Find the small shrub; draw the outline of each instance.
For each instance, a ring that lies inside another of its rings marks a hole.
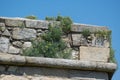
[[[36,56],[36,57],[40,56],[44,57],[57,58],[70,58],[71,56],[70,49],[68,49],[65,43],[65,41],[64,43],[61,39],[62,31],[60,27],[55,27],[49,26],[48,32],[44,34],[43,34],[41,38],[44,40],[42,41],[38,41],[40,40],[33,41],[32,44],[33,46],[32,47],[27,49],[23,51],[23,55],[28,56]]]
[[[63,32],[67,34],[71,31],[71,27],[72,21],[69,17],[65,17],[61,20],[61,24]]]
[[[48,17],[48,15],[45,19],[45,20],[50,21],[55,21],[56,20],[55,17]]]
[[[112,31],[96,31],[95,33],[96,37],[105,37],[109,40],[110,40],[111,32]]]
[[[49,30],[46,34],[41,35],[43,36],[41,37],[46,41],[50,41],[48,42],[52,41],[50,42],[56,42],[60,40],[61,39],[62,31],[60,27],[49,27],[48,31]]]
[[[110,56],[109,61],[115,63],[116,62],[114,56],[115,51],[114,51],[112,47],[110,47]]]
[[[82,34],[86,39],[89,35],[90,37],[91,31],[90,33],[89,29],[84,29],[82,32]]]
[[[25,18],[30,19],[35,19],[36,21],[37,17],[33,15],[30,16],[26,16]]]
[[[60,27],[61,27],[63,32],[66,34],[67,34],[71,31],[71,27],[72,21],[70,18],[71,17],[63,17],[59,15],[60,16],[54,17],[46,17],[45,20],[52,21],[60,21]]]

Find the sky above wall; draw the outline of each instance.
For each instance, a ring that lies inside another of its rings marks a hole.
[[[11,17],[24,17],[30,15],[34,15],[38,17],[39,19],[43,19],[47,16],[55,16],[59,15],[66,16],[70,16],[74,22],[78,23],[89,24],[103,26],[107,26],[111,31],[112,29],[112,45],[115,51],[115,57],[119,66],[112,79],[113,80],[120,80],[120,46],[119,48],[120,44],[120,0],[0,0],[0,16]]]

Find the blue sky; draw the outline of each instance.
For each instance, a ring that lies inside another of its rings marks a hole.
[[[115,73],[112,80],[120,80],[120,46],[119,42],[120,40],[120,5],[120,0],[0,0],[0,16],[13,17],[24,17],[30,15],[34,15],[38,17],[39,19],[43,19],[47,16],[56,16],[59,14],[63,16],[70,16],[74,22],[86,24],[90,24],[104,26],[108,26],[108,28],[112,30],[112,44],[115,51],[115,57],[119,66],[118,70]]]

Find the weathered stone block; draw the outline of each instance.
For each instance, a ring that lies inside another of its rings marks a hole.
[[[23,50],[24,49],[28,48],[32,46],[32,43],[30,42],[24,42],[23,46]]]
[[[0,37],[0,52],[6,53],[7,52],[8,52],[9,43],[9,39],[4,37]]]
[[[81,36],[83,35],[79,34],[72,34],[72,46],[80,46],[81,42],[80,44],[81,40]]]
[[[77,80],[110,80],[108,78],[108,74],[105,72],[100,72],[90,71],[86,71],[74,70],[70,70],[69,73],[70,79]]]
[[[36,30],[32,29],[22,28],[24,29],[18,28],[16,28],[14,29],[12,35],[13,33],[12,37],[15,39],[24,40],[30,40],[34,38],[36,38]]]
[[[22,47],[22,42],[19,41],[15,41],[11,43],[13,44],[13,45],[20,48]]]
[[[71,28],[71,31],[76,32],[81,32],[86,29],[87,29],[91,32],[100,31],[104,31],[102,30],[107,31],[108,31],[108,28],[103,26],[99,27],[99,26],[92,25],[82,24],[73,24]]]
[[[3,27],[5,27],[5,23],[1,23],[0,21],[0,26]]]
[[[48,24],[50,23],[46,21],[34,20],[27,20],[25,21],[26,23],[26,27],[33,28],[48,29]]]
[[[10,32],[6,29],[2,34],[2,35],[7,36],[11,36]]]
[[[12,75],[8,75],[3,77],[0,79],[1,80],[30,80],[22,76],[18,76]]]
[[[78,60],[79,51],[73,50],[72,50],[71,54],[72,52],[72,58],[76,60]]]
[[[24,65],[26,63],[25,56],[13,55],[9,54],[5,53],[7,54],[0,53],[0,64],[11,64],[20,65]]]
[[[94,47],[87,47],[81,46],[80,49],[80,60],[94,61],[97,61],[108,62],[108,61],[110,54],[109,55],[110,49],[108,48]]]
[[[17,70],[17,66],[9,66],[8,70],[6,71],[11,72],[15,73]]]
[[[21,27],[25,26],[24,20],[15,18],[11,19],[5,19],[5,24],[8,26],[17,26]]]
[[[104,40],[104,47],[108,48],[109,46],[110,48],[110,42],[106,40]]]
[[[12,46],[10,46],[8,52],[8,53],[15,54],[19,54],[20,53],[20,49],[18,48],[16,48]]]

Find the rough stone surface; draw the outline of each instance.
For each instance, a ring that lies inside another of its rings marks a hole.
[[[0,72],[1,72],[5,71],[5,67],[0,65]]]
[[[16,75],[1,75],[0,78],[0,80],[72,80],[68,78],[63,78],[52,76],[32,76],[26,75],[27,76],[22,75],[24,76],[20,75],[22,76]],[[78,79],[73,79],[76,80]]]
[[[103,26],[99,27],[99,26],[92,25],[80,24],[73,24],[71,28],[72,28],[71,31],[76,32],[81,32],[86,29],[87,29],[91,32],[99,31],[103,31],[104,29],[104,31],[108,31],[108,28]]]
[[[24,42],[23,47],[24,49],[28,48],[32,46],[32,43],[30,42]]]
[[[1,23],[0,21],[0,27],[5,27],[5,23]]]
[[[109,48],[105,48],[95,47],[88,47],[80,46],[80,60],[94,61],[100,61],[107,62],[110,55],[109,52],[110,51]]]
[[[9,66],[8,68],[8,72],[13,72],[14,74],[17,70],[17,67],[15,66]]]
[[[1,80],[30,80],[22,76],[18,76],[10,75],[5,75],[1,78],[0,79]]]
[[[15,19],[5,19],[5,24],[8,26],[18,26],[16,27],[20,26],[18,27],[24,27],[25,26],[24,21],[25,20]]]
[[[7,36],[11,36],[10,32],[6,29],[2,34],[2,35]]]
[[[30,67],[22,67],[19,69],[20,68],[16,69],[16,68],[14,69],[19,71],[17,71],[16,75],[1,75],[0,79],[4,79],[6,80],[8,78],[15,80],[14,79],[18,80],[16,79],[24,80],[25,78],[29,80],[36,80],[36,79],[40,80],[38,79],[43,80],[109,80],[108,75],[107,73],[103,72],[98,72],[92,71],[94,72],[89,71],[73,70],[56,69],[50,68]],[[14,67],[11,67],[10,72],[13,71]],[[22,74],[18,76],[18,74],[17,74],[18,72]]]
[[[50,58],[34,57],[30,57],[15,55],[6,54],[0,53],[3,55],[0,55],[0,64],[7,64],[11,65],[10,64],[18,65],[22,64],[20,65],[29,66],[27,65],[31,66],[35,66],[39,67],[41,66],[46,67],[61,68],[73,69],[88,70],[102,71],[109,72],[114,72],[114,71],[116,68],[116,64],[112,63],[96,62],[92,61],[94,62],[89,61],[75,60],[59,59]]]
[[[110,48],[110,43],[106,40],[104,42],[104,47],[108,48],[109,46]]]
[[[6,53],[7,51],[8,53],[9,43],[9,39],[4,37],[0,37],[0,52]]]
[[[7,54],[0,53],[0,63],[1,65],[4,64],[8,65],[9,64],[22,65],[23,65],[27,62],[26,61],[24,56],[14,55],[9,54],[5,53]]]
[[[75,79],[80,80],[110,80],[108,78],[108,74],[103,72],[96,72],[92,71],[94,72],[86,71],[81,71],[71,70],[69,74],[70,74],[71,79],[75,80],[73,79],[77,80]]]
[[[4,27],[0,27],[0,31],[4,32],[6,28]]]
[[[26,27],[35,28],[36,28],[40,29],[38,28],[43,29],[48,29],[48,24],[50,24],[46,21],[42,21],[32,20],[26,20]]]
[[[71,51],[73,59],[78,59],[79,51],[73,50],[72,49],[72,53]]]
[[[80,46],[81,42],[80,44],[81,40],[81,36],[83,35],[79,34],[72,34],[72,42],[73,40],[72,45],[75,46]]]
[[[15,54],[19,54],[20,53],[20,49],[18,48],[16,48],[12,46],[10,46],[9,49],[8,53]]]
[[[26,40],[30,40],[34,38],[36,38],[36,31],[33,29],[29,29],[25,28],[21,29],[20,28],[15,28],[13,31],[13,35],[11,36],[15,39]]]
[[[13,44],[13,45],[20,48],[22,47],[22,42],[19,41],[15,41],[11,43]]]

